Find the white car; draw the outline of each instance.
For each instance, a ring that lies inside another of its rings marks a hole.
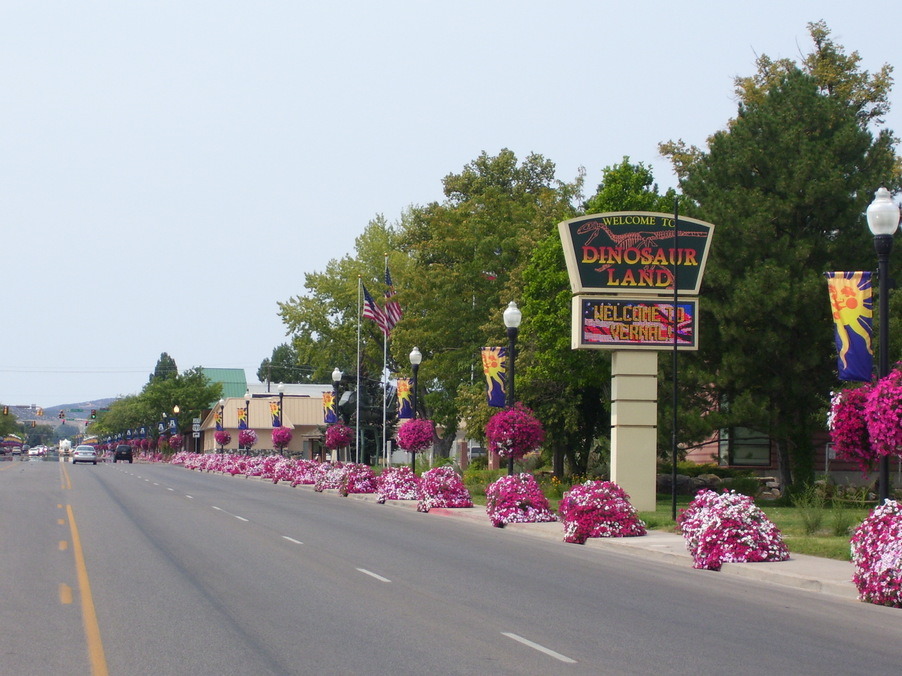
[[[95,465],[97,464],[97,454],[95,448],[89,445],[78,445],[75,449],[72,455],[72,463],[74,464],[80,462],[90,462]]]

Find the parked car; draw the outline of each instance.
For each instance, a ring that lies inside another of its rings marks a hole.
[[[113,462],[124,461],[133,462],[133,451],[131,446],[126,444],[121,444],[116,446],[113,458]]]
[[[72,456],[72,463],[74,464],[80,462],[90,462],[95,465],[97,464],[97,454],[95,448],[89,445],[78,445],[75,449]]]

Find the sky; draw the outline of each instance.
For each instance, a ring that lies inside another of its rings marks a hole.
[[[139,393],[163,351],[183,370],[197,366],[244,368],[250,381],[276,345],[289,341],[276,303],[304,293],[304,275],[354,252],[354,240],[377,214],[395,222],[407,207],[443,200],[441,180],[481,155],[511,148],[521,160],[533,151],[556,163],[558,179],[571,182],[584,167],[588,195],[595,191],[603,169],[628,157],[651,167],[661,190],[677,185],[668,161],[658,155],[658,143],[676,138],[700,146],[736,113],[733,78],[754,74],[757,55],[796,59],[812,50],[806,23],[824,18],[835,41],[862,56],[862,67],[874,73],[886,62],[902,69],[896,2],[760,1],[750,3],[547,0],[425,2],[172,0],[142,1],[0,0],[0,222],[3,328],[0,332],[0,403],[46,407]],[[886,126],[902,135],[902,109],[897,86]]]

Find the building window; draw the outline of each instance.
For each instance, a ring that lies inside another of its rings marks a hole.
[[[770,439],[765,435],[752,429],[740,427],[722,429],[720,433],[719,452],[720,465],[741,466],[760,466],[765,467],[771,465],[771,448]]]

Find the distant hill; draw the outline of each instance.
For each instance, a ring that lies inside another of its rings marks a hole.
[[[42,411],[38,406],[10,406],[10,413],[21,421],[36,421],[41,424],[57,425],[61,420],[59,416],[60,411],[65,411],[65,417],[70,420],[90,419],[91,410],[98,410],[106,408],[113,402],[117,400],[116,398],[105,398],[96,400],[52,406],[43,408],[43,417],[37,414]]]

